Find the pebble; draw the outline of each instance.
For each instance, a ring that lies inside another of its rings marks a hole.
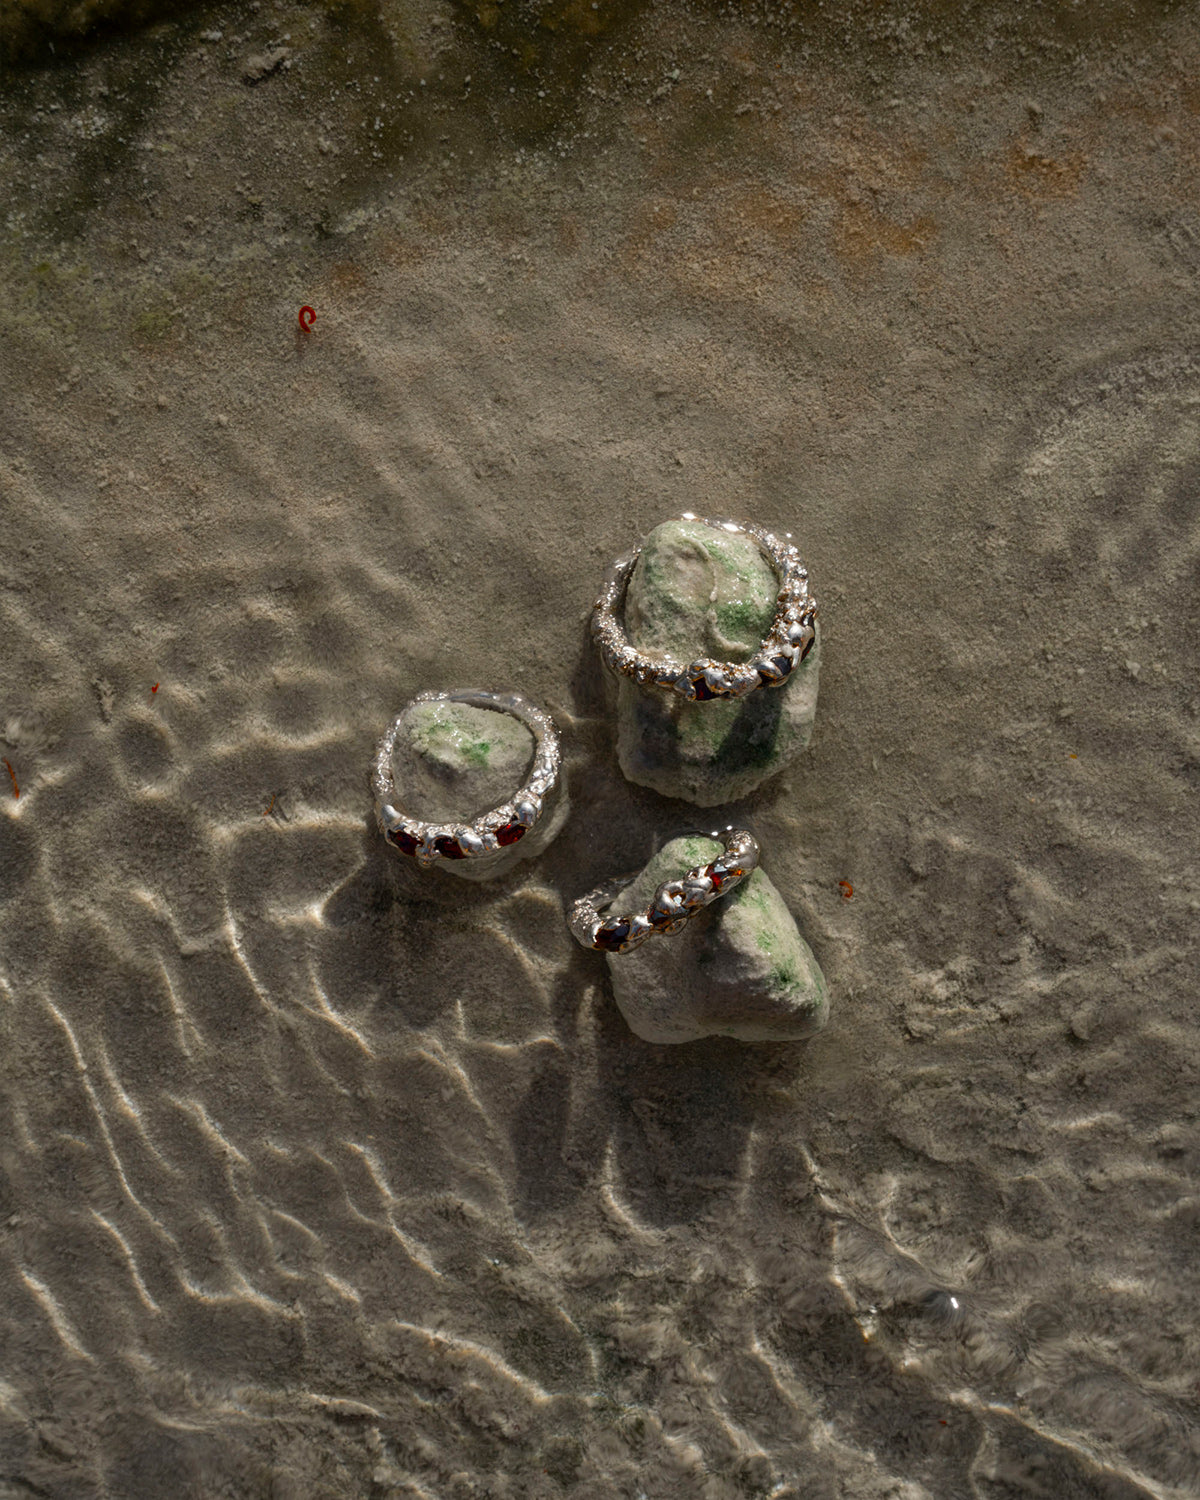
[[[466,822],[512,799],[526,778],[534,751],[534,736],[524,724],[509,714],[471,705],[441,701],[413,705],[405,711],[391,761],[399,805],[410,815],[425,822]],[[558,834],[566,820],[569,804],[562,778],[550,792],[540,822],[518,842],[491,855],[436,862],[439,871],[471,881],[491,880],[509,871],[517,863],[540,854]]]
[[[760,688],[743,699],[689,703],[675,695],[622,677],[617,686],[618,758],[623,774],[632,782],[704,807],[733,802],[751,793],[793,761],[808,745],[815,721],[821,644],[819,624],[817,643],[783,688]],[[638,650],[660,651],[686,662],[702,657],[738,662],[753,657],[772,621],[779,580],[750,537],[718,531],[699,521],[670,521],[650,532],[630,579],[625,606],[625,628]]]
[[[769,876],[760,867],[730,893],[697,913],[679,933],[656,935],[626,954],[606,956],[616,1002],[632,1031],[646,1042],[678,1044],[709,1036],[725,1036],[748,1042],[793,1041],[811,1036],[827,1023],[829,1004],[826,983],[817,961]],[[611,905],[613,915],[645,910],[660,884],[718,856],[723,845],[705,836],[684,836],[668,842]]]

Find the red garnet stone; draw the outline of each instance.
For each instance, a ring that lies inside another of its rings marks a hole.
[[[527,830],[523,825],[513,820],[493,831],[498,844],[502,846],[508,846],[515,843],[524,836]]]
[[[598,929],[594,938],[594,943],[597,948],[603,951],[616,952],[629,934],[630,926],[629,921],[622,919],[608,921]]]
[[[442,857],[450,859],[460,859],[466,857],[465,852],[454,838],[448,835],[438,836],[434,843],[434,848]]]
[[[403,828],[393,830],[389,830],[387,836],[396,848],[408,856],[415,856],[420,840]]]

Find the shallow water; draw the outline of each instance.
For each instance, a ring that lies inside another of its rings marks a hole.
[[[1200,360],[1196,359],[1200,36],[1191,12],[1111,14],[1093,31],[1060,13],[715,12],[665,6],[620,14],[569,46],[525,14],[531,57],[512,59],[522,22],[474,12],[217,10],[25,64],[0,102],[0,175],[7,203],[0,308],[0,730],[21,796],[0,798],[0,1143],[0,1496],[858,1497],[1185,1496],[1200,1493],[1196,993]],[[812,750],[729,818],[747,822],[831,985],[831,1025],[804,1046],[644,1045],[623,1026],[599,961],[572,944],[563,904],[696,822],[695,810],[625,784],[585,620],[606,564],[660,519],[694,507],[794,531],[823,611],[822,695]],[[552,711],[565,735],[573,817],[544,859],[493,889],[419,874],[388,855],[373,827],[367,774],[377,736],[414,691],[467,683],[521,691]],[[247,85],[245,61],[277,42],[290,65]]]

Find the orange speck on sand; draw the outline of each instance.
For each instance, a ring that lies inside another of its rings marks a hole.
[[[151,694],[153,695],[157,693],[159,685],[159,683],[155,683],[151,690]]]
[[[853,895],[854,889],[851,883],[843,879],[838,881],[838,887],[844,899],[850,899]]]
[[[1074,196],[1087,166],[1087,158],[1080,152],[1068,152],[1060,159],[1049,158],[1031,149],[1027,139],[1023,137],[1011,147],[1006,166],[1006,176],[1010,185],[1028,199],[1037,200]]]
[[[19,799],[19,790],[17,781],[14,770],[9,760],[6,757],[3,762],[9,773],[12,784],[14,799]]]

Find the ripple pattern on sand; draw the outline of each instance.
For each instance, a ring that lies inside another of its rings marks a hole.
[[[1199,1488],[1195,970],[1200,368],[1179,326],[1173,261],[1146,287],[1088,260],[1095,291],[1027,306],[1032,271],[1071,251],[1080,160],[1026,152],[1017,195],[1008,139],[940,176],[916,125],[819,137],[804,89],[762,84],[753,109],[759,188],[652,118],[636,194],[616,175],[590,198],[530,167],[468,205],[427,203],[414,218],[368,217],[304,262],[319,333],[297,345],[274,225],[262,274],[229,290],[238,332],[149,343],[89,325],[74,341],[30,316],[6,340],[0,499],[15,539],[0,563],[0,730],[21,794],[0,804],[0,1492],[70,1497],[214,1496],[782,1500],[1189,1496]],[[622,783],[584,620],[606,562],[696,495],[796,533],[824,608],[828,661],[812,754],[749,807],[771,872],[830,977],[835,1017],[811,1046],[649,1048],[620,1023],[600,963],[571,944],[563,901],[650,854],[690,813]],[[491,890],[423,876],[385,852],[371,824],[367,771],[376,736],[415,690],[470,682],[528,692],[564,725],[576,813],[544,860]],[[1139,255],[1138,224],[1098,210],[1115,266]]]

